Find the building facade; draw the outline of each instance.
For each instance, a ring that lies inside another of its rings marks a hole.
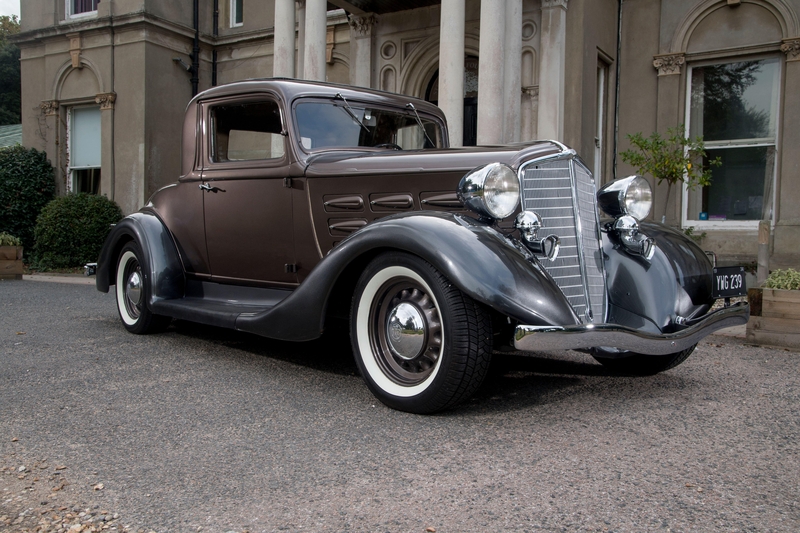
[[[800,78],[800,0],[336,0],[319,0],[26,0],[22,5],[20,37],[23,92],[23,144],[46,151],[57,170],[59,190],[104,193],[129,213],[139,208],[156,189],[176,180],[180,171],[180,140],[183,110],[195,92],[216,85],[249,78],[280,76],[353,84],[412,95],[437,103],[446,112],[453,144],[497,144],[545,138],[558,140],[578,150],[601,184],[632,173],[617,155],[628,146],[626,134],[681,127],[706,139],[710,155],[723,160],[710,187],[691,191],[655,187],[655,216],[675,225],[707,234],[702,247],[715,251],[722,260],[754,261],[758,249],[759,223],[766,228],[773,267],[800,264],[800,196],[798,160],[800,101],[790,90]]]

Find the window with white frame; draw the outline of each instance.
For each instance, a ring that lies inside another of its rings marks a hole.
[[[692,190],[684,189],[684,223],[688,225],[730,227],[754,227],[759,220],[771,220],[772,214],[780,77],[780,60],[776,58],[760,59],[693,66],[690,71],[687,112],[688,134],[693,137],[702,136],[706,146],[707,160],[719,158],[722,165],[711,168],[712,180],[709,186]]]
[[[83,16],[92,14],[96,12],[99,0],[66,0],[66,11],[67,17]]]
[[[68,117],[68,187],[71,192],[78,193],[82,192],[98,194],[100,185],[101,149],[101,112],[99,106],[74,107],[69,110]]]
[[[230,0],[230,27],[236,27],[243,25],[243,0]]]

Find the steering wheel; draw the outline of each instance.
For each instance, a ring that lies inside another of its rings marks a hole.
[[[397,144],[393,143],[381,143],[373,146],[373,147],[382,148],[390,148],[396,150],[403,150],[403,148]]]

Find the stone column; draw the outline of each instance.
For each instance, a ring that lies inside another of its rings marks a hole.
[[[521,66],[522,44],[522,0],[506,0],[505,36],[504,92],[504,143],[516,142],[520,140],[521,120]]]
[[[465,0],[442,0],[441,9],[440,32],[438,105],[445,113],[448,123],[450,145],[456,147],[463,146],[464,96],[465,57]]]
[[[327,21],[327,0],[306,0],[304,58],[303,64],[304,68],[303,79],[318,81],[326,81],[326,43]]]
[[[479,82],[477,132],[477,144],[481,145],[502,143],[504,135],[504,70],[505,60],[504,55],[506,10],[504,0],[482,0],[481,5],[480,24],[479,67]]]
[[[60,114],[59,101],[55,100],[47,100],[41,102],[39,107],[43,116],[40,122],[40,129],[44,129],[45,134],[44,145],[45,151],[49,159],[55,168],[56,176],[57,193],[62,194],[66,193],[66,177],[63,173],[64,165],[60,164],[61,155],[59,151],[61,125]],[[45,128],[41,128],[42,121]]]
[[[303,78],[304,72],[305,29],[306,19],[306,13],[305,0],[299,0],[295,3],[297,8],[296,15],[298,28],[297,45],[298,52],[297,57],[296,71],[295,76],[298,78]]]
[[[565,68],[566,18],[568,0],[542,0],[539,82],[538,136],[543,139],[549,139],[563,141],[564,133]]]
[[[681,70],[686,60],[683,53],[654,56],[653,66],[658,70],[657,101],[656,130],[663,134],[670,128],[675,128],[683,122],[680,116]],[[670,198],[664,199],[668,188],[665,182],[660,186],[653,184],[654,193],[653,204],[655,213],[660,212],[662,206],[666,205],[663,217],[667,224],[676,225],[681,219],[680,207],[683,203],[677,200],[684,194],[681,186],[673,187]]]
[[[352,85],[364,87],[372,87],[372,67],[373,45],[372,31],[373,25],[377,23],[377,17],[373,14],[363,14],[361,15],[350,15],[349,22],[351,30],[350,49],[351,59],[350,82]]]
[[[116,97],[116,93],[102,93],[96,95],[95,102],[100,105],[101,113],[101,178],[99,194],[103,195],[111,200],[115,200],[115,169],[114,136],[112,132],[114,131],[114,109]]]
[[[781,49],[786,55],[783,76],[783,90],[784,110],[782,119],[780,143],[778,147],[780,160],[777,187],[777,205],[773,219],[776,225],[774,233],[773,252],[776,256],[776,266],[796,264],[800,261],[800,199],[800,154],[797,149],[800,144],[800,106],[796,95],[797,87],[800,87],[800,36],[784,40]]]
[[[273,72],[273,77],[294,77],[295,69],[295,0],[275,0],[275,6]]]

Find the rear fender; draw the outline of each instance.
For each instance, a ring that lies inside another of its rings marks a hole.
[[[238,317],[236,324],[237,329],[284,340],[306,340],[318,337],[324,328],[325,314],[334,285],[351,264],[360,264],[364,258],[386,250],[400,250],[419,256],[444,274],[448,280],[473,299],[510,318],[525,324],[548,325],[571,325],[580,323],[568,302],[552,279],[536,261],[529,261],[495,229],[468,217],[450,213],[432,212],[424,213],[416,212],[383,218],[369,225],[344,241],[330,252],[291,295],[274,308],[258,314]]]
[[[139,245],[142,253],[140,260],[149,291],[147,298],[150,305],[159,300],[179,298],[184,295],[185,277],[183,266],[171,235],[163,223],[153,212],[141,211],[126,217],[112,228],[104,244],[99,257],[96,275],[97,290],[108,293],[110,285],[115,284],[117,262],[121,249],[127,242],[134,241]]]

